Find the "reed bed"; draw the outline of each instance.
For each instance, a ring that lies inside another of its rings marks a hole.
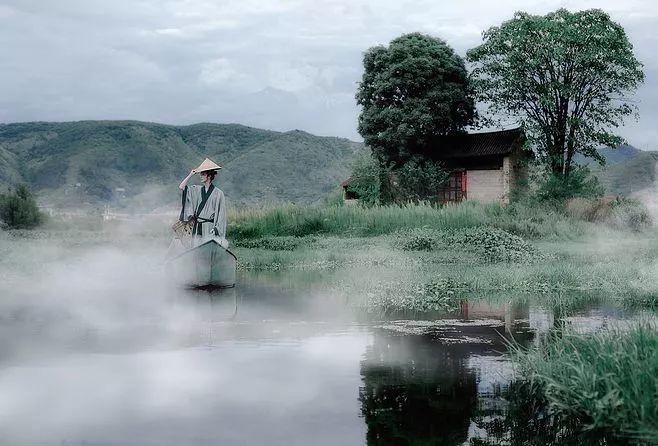
[[[630,438],[643,443],[658,444],[658,344],[658,331],[654,325],[647,322],[625,330],[619,329],[604,330],[590,335],[584,335],[568,332],[558,332],[546,338],[528,350],[517,347],[513,356],[523,377],[540,391],[546,398],[554,415],[565,418],[578,419],[585,430],[611,433],[622,438]]]
[[[229,238],[237,239],[258,238],[269,236],[302,236],[320,234],[328,234],[350,236],[372,236],[388,234],[404,229],[423,228],[438,230],[448,230],[487,226],[501,229],[529,238],[557,238],[570,239],[583,235],[591,224],[567,216],[556,211],[545,209],[538,210],[531,207],[518,205],[502,206],[496,203],[490,204],[482,204],[475,202],[467,202],[457,205],[436,206],[424,203],[418,204],[366,207],[358,206],[301,206],[291,205],[266,209],[248,209],[231,212],[229,216]]]

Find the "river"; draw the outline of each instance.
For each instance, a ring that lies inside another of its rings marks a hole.
[[[235,289],[218,291],[168,290],[140,267],[139,255],[129,269],[120,255],[115,252],[78,261],[65,267],[54,264],[33,283],[25,282],[30,275],[4,283],[0,305],[0,437],[6,445],[358,445],[419,445],[508,444],[527,419],[515,417],[514,371],[505,353],[511,341],[526,346],[552,329],[566,325],[588,331],[640,315],[596,304],[557,314],[531,300],[522,302],[464,298],[457,309],[444,313],[379,317],[358,312],[345,300],[312,283],[299,285],[299,278],[286,272],[266,274],[242,273]]]

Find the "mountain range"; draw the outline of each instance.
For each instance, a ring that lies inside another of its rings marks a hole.
[[[339,183],[348,178],[354,158],[365,150],[363,144],[342,138],[317,136],[298,130],[279,132],[254,128],[236,124],[215,124],[205,123],[180,126],[134,121],[81,121],[77,122],[41,122],[0,124],[0,192],[21,183],[27,184],[36,195],[41,206],[61,208],[110,205],[114,207],[147,210],[175,206],[179,196],[177,186],[182,178],[207,156],[223,166],[217,181],[233,204],[259,205],[291,202],[303,204],[321,201],[338,188]],[[628,195],[655,185],[658,152],[642,151],[630,145],[623,145],[613,149],[600,149],[607,165],[603,166],[582,158],[576,159],[579,164],[587,164],[606,189],[606,193]]]
[[[177,187],[181,179],[207,156],[224,167],[216,181],[232,203],[255,204],[288,202],[309,203],[320,201],[337,188],[341,181],[348,177],[353,159],[363,150],[363,144],[342,138],[317,136],[298,130],[283,132],[258,129],[236,124],[199,124],[179,126],[133,121],[82,121],[78,122],[41,122],[0,124],[0,187],[5,188],[21,183],[29,184],[43,206],[74,207],[109,204],[120,207],[136,206],[150,209],[173,204],[179,195]]]

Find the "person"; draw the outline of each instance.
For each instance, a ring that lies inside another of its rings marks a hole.
[[[227,223],[226,202],[223,191],[214,186],[213,182],[221,166],[206,158],[200,166],[190,172],[179,185],[183,195],[182,199],[181,220],[194,222],[192,232],[195,247],[209,238],[216,237],[225,243],[226,227]],[[194,174],[199,174],[203,185],[186,185]]]

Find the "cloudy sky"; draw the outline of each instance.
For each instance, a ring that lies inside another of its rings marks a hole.
[[[276,130],[302,129],[316,134],[359,138],[356,129],[355,89],[362,72],[361,59],[363,51],[372,45],[385,44],[402,33],[420,31],[444,38],[460,55],[481,42],[481,31],[510,17],[517,9],[540,14],[562,7],[574,10],[600,7],[625,27],[641,61],[645,64],[646,83],[637,93],[641,116],[639,122],[631,122],[621,131],[631,143],[643,149],[658,150],[656,123],[658,116],[658,4],[649,0],[603,0],[599,1],[515,0],[480,1],[304,0],[277,1],[261,0],[2,0],[0,10],[0,122],[44,120],[134,119],[176,124],[200,122],[233,122]]]

